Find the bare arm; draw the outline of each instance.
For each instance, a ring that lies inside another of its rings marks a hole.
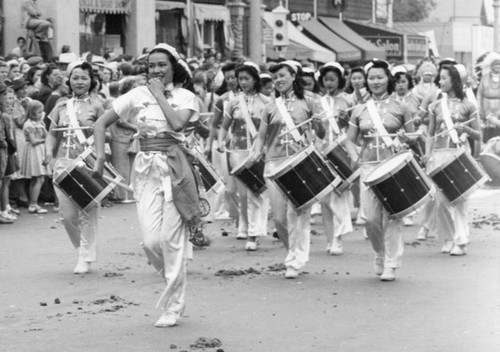
[[[104,147],[106,139],[106,128],[119,119],[119,117],[113,109],[110,109],[102,115],[94,124],[94,139],[96,154],[96,162],[94,168],[93,177],[102,176],[105,158],[105,154]]]

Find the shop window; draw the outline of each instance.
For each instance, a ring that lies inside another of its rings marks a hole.
[[[119,54],[123,52],[125,45],[125,38],[123,33],[125,33],[125,16],[121,15],[98,13],[80,12],[80,48],[81,52],[91,52],[100,55],[110,51]]]

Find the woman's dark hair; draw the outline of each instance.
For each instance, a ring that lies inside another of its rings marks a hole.
[[[413,77],[407,72],[397,72],[394,76],[394,82],[396,83],[402,78],[400,77],[404,77],[407,79],[408,83],[408,90],[410,90],[414,88],[414,84]]]
[[[441,60],[438,64],[438,73],[435,77],[434,80],[434,84],[437,86],[439,86],[439,72],[443,66],[452,66],[457,64],[457,63],[454,59],[450,58],[448,58]]]
[[[333,72],[337,75],[338,79],[338,88],[339,90],[344,89],[346,85],[346,81],[347,81],[345,77],[339,69],[333,66],[325,66],[327,67],[322,67],[319,71],[320,73],[318,81],[318,83],[320,87],[324,88],[323,80],[325,76],[328,72]]]
[[[235,71],[235,75],[238,80],[239,73],[243,72],[247,72],[254,80],[254,87],[255,92],[260,92],[260,90],[262,86],[260,77],[258,71],[253,67],[249,65],[244,65],[244,64],[237,67],[236,67]],[[239,81],[238,83],[238,88],[241,89],[241,87],[239,87]]]
[[[59,70],[60,68],[55,64],[49,64],[43,71],[41,75],[41,83],[44,85],[48,85],[49,83],[48,78],[52,73],[55,70]]]
[[[463,100],[465,96],[463,88],[463,86],[460,74],[454,65],[447,65],[445,64],[439,69],[438,73],[438,77],[440,77],[441,71],[444,70],[448,71],[448,72],[450,76],[452,85],[452,89],[455,94],[456,98],[460,99],[458,100]],[[438,80],[438,85],[437,85],[440,89],[440,85]]]
[[[303,83],[304,87],[306,85],[306,81],[304,77],[309,77],[313,79],[314,83],[312,92],[315,93],[319,93],[320,91],[320,86],[318,85],[318,81],[316,80],[315,73],[314,71],[308,71],[302,70],[301,79]]]
[[[395,83],[394,79],[386,62],[381,60],[373,63],[373,64],[367,71],[366,76],[366,80],[367,84],[366,84],[368,92],[371,94],[371,92],[368,83],[368,76],[370,71],[375,68],[382,68],[388,78],[387,93],[390,95],[394,92],[395,88]]]
[[[357,66],[350,69],[349,79],[347,80],[345,92],[350,94],[354,92],[354,87],[353,87],[351,82],[351,78],[354,73],[361,73],[364,79],[364,86],[366,89],[366,75],[363,68],[361,66]]]
[[[295,95],[300,99],[304,99],[304,95],[305,91],[304,86],[304,82],[301,76],[302,71],[299,67],[296,72],[288,65],[287,64],[283,64],[283,62],[280,62],[270,67],[270,71],[273,75],[281,69],[286,68],[291,74],[295,75],[295,79],[294,79],[292,88],[294,92]],[[280,93],[276,90],[275,93],[276,97],[280,97]]]
[[[34,79],[35,73],[40,70],[40,68],[36,66],[33,66],[27,71],[26,76],[26,80],[30,86],[35,84]]]
[[[185,79],[184,76],[184,69],[177,61],[172,55],[169,51],[166,50],[161,48],[157,48],[148,53],[148,63],[149,61],[149,57],[154,53],[162,53],[166,54],[172,66],[173,71],[173,75],[172,82],[174,85],[179,83],[183,84]],[[149,73],[149,69],[147,69],[148,71]]]
[[[83,70],[88,72],[91,82],[90,89],[89,87],[89,92],[93,90],[97,85],[97,81],[96,81],[92,66],[87,62],[83,62],[83,63],[74,67],[70,73],[68,77],[67,84],[69,87],[69,92],[72,93],[72,89],[70,83],[71,77],[73,73],[73,72],[76,68],[80,68]]]

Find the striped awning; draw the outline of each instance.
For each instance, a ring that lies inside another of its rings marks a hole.
[[[182,9],[186,9],[186,3],[182,2],[172,1],[156,0],[155,2],[155,6],[156,10],[169,10]]]
[[[99,13],[118,14],[126,14],[130,13],[130,0],[79,0],[79,5],[80,11],[85,12]]]
[[[227,23],[230,21],[230,14],[228,8],[224,6],[219,5],[203,4],[193,3],[194,11],[194,16],[196,20],[200,22],[209,21],[223,21]]]

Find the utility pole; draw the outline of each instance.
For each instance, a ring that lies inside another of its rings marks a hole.
[[[262,26],[261,22],[262,0],[253,0],[249,2],[250,6],[249,17],[249,52],[251,60],[256,63],[260,63],[262,60]]]
[[[387,27],[392,28],[393,26],[393,0],[387,0]]]
[[[499,51],[499,14],[500,0],[494,0],[493,2],[494,16],[494,51],[497,52]]]

